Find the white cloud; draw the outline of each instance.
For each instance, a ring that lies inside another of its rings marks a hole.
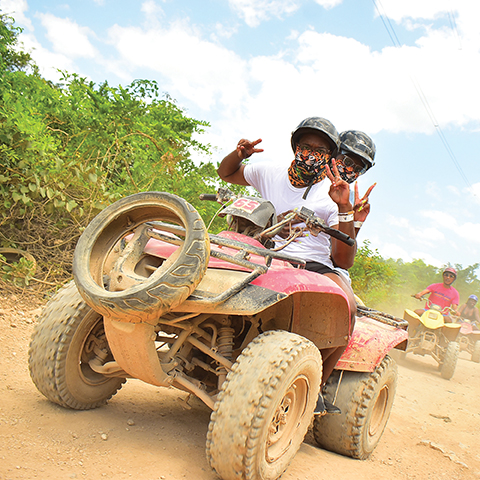
[[[71,58],[61,53],[55,53],[43,47],[32,34],[21,34],[19,37],[24,46],[25,51],[29,52],[39,69],[41,75],[47,79],[55,82],[59,81],[60,77],[58,70],[73,72],[77,71],[76,66]]]
[[[411,254],[412,260],[415,259],[420,259],[424,261],[427,265],[432,265],[438,267],[445,265],[445,260],[440,260],[434,256],[429,252],[419,251],[413,251]]]
[[[61,54],[71,57],[94,58],[99,56],[98,52],[90,42],[89,37],[95,35],[89,28],[80,26],[75,22],[67,18],[60,18],[50,14],[38,14],[42,24],[47,30],[46,36],[52,42],[54,51]]]
[[[160,19],[164,17],[164,12],[162,8],[158,4],[155,0],[148,0],[143,2],[141,6],[141,10],[145,15],[145,23],[147,27],[154,28],[158,28],[160,25]]]
[[[2,13],[8,16],[14,17],[17,24],[21,25],[29,30],[33,30],[32,24],[29,18],[25,15],[28,10],[27,0],[0,0],[0,9]]]
[[[327,9],[333,8],[334,7],[342,3],[344,1],[342,0],[315,0],[316,3],[321,6]]]
[[[70,58],[92,58],[128,82],[142,69],[147,68],[167,79],[163,86],[175,98],[190,100],[207,114],[220,107],[223,121],[230,119],[237,122],[240,115],[245,124],[258,125],[259,113],[269,111],[276,130],[291,131],[292,125],[280,125],[280,115],[284,122],[318,113],[332,120],[339,130],[355,127],[373,135],[382,130],[397,132],[433,133],[435,129],[409,76],[413,74],[425,95],[439,125],[468,126],[480,121],[480,96],[471,94],[477,91],[476,81],[480,76],[480,37],[473,35],[473,25],[465,26],[474,8],[462,0],[456,3],[458,31],[462,38],[463,50],[458,50],[458,42],[452,40],[452,32],[444,29],[425,28],[415,46],[388,47],[376,52],[355,39],[309,30],[292,34],[286,40],[286,49],[270,56],[257,56],[245,61],[237,53],[222,46],[220,42],[231,35],[235,28],[228,29],[222,39],[218,32],[207,41],[188,19],[166,27],[159,24],[163,12],[157,1],[147,0],[141,6],[146,22],[143,28],[114,26],[108,31],[108,41],[117,48],[121,58],[107,61],[100,56],[90,40],[94,33],[72,21],[44,13],[41,18],[55,52]],[[230,5],[253,22],[266,17],[287,15],[301,6],[301,0],[230,0]],[[390,17],[398,21],[430,19],[449,12],[446,2],[398,2],[382,1]],[[333,68],[343,58],[348,58],[348,69]],[[340,2],[327,0],[318,3],[326,7]],[[345,123],[347,110],[349,124]]]
[[[287,15],[292,13],[300,7],[301,0],[228,0],[231,7],[245,22],[249,27],[256,27],[263,21],[265,21],[272,17],[280,18],[284,15]],[[331,1],[326,0],[326,3],[331,3]]]
[[[380,4],[380,12],[397,22],[407,19],[433,19],[446,12],[448,12],[455,8],[455,7],[450,0],[424,0],[420,1],[416,0],[403,0],[399,2],[396,0],[383,0]]]
[[[480,204],[480,182],[473,184],[471,187],[467,188],[467,192],[471,195],[472,201],[476,202],[476,203]]]
[[[398,259],[400,258],[406,262],[412,261],[413,257],[405,249],[397,244],[391,243],[385,243],[378,249],[383,258],[387,258]]]
[[[448,185],[446,188],[448,191],[458,197],[459,195],[460,197],[461,193],[458,187],[452,185]]]
[[[460,226],[460,227],[457,231],[458,235],[466,240],[471,243],[480,244],[480,223],[476,223],[466,222]]]
[[[416,259],[422,259],[426,264],[440,267],[444,265],[446,261],[437,259],[431,252],[420,250],[409,250],[398,244],[389,242],[383,243],[380,239],[378,250],[381,256],[386,259],[391,258],[395,260],[401,259],[405,262],[411,262]],[[376,241],[374,245],[378,245]]]
[[[436,210],[423,210],[425,211],[420,211],[420,215],[431,220],[436,225],[437,225],[443,229],[456,230],[458,229],[458,224],[457,220],[454,216],[449,214],[444,211]]]
[[[215,28],[215,33],[213,39],[215,40],[218,38],[222,39],[226,38],[226,39],[230,38],[235,34],[237,33],[238,29],[236,26],[227,25],[220,23],[216,23]]]
[[[167,29],[152,29],[144,30],[135,27],[123,28],[117,25],[109,29],[109,41],[118,50],[126,72],[141,68],[150,68],[168,79],[165,88],[174,97],[179,93],[206,111],[217,105],[227,105],[237,109],[247,97],[246,83],[246,63],[232,51],[201,38],[184,22],[180,24],[174,24]]]

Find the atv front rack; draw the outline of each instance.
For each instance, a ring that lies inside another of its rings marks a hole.
[[[252,272],[239,282],[229,288],[221,294],[214,297],[191,295],[196,301],[212,304],[217,304],[225,301],[243,289],[254,280],[261,275],[266,273],[271,264],[273,259],[284,261],[297,266],[297,268],[304,268],[306,261],[301,259],[285,254],[258,247],[214,234],[208,234],[211,243],[222,247],[230,248],[238,251],[234,256],[227,253],[214,250],[210,250],[210,256],[248,269]],[[148,233],[150,237],[162,241],[179,246],[183,244],[182,239],[163,234],[154,228],[159,228],[166,232],[185,237],[186,230],[182,227],[161,222],[148,222],[154,229]],[[265,265],[252,262],[247,259],[253,254],[265,258]]]

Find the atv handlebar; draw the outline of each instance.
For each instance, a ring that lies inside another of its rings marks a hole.
[[[355,244],[355,240],[348,235],[336,229],[329,227],[321,218],[317,217],[313,211],[302,206],[300,210],[296,209],[294,212],[296,217],[304,222],[311,233],[316,236],[321,232],[323,232],[341,241],[349,246],[353,246]],[[217,194],[200,194],[200,200],[215,201],[221,204],[237,199],[239,196],[227,188],[218,188]],[[271,237],[278,233],[274,225],[259,235],[262,236]],[[267,230],[271,233],[267,235]]]
[[[355,239],[346,234],[345,233],[338,230],[327,227],[327,228],[324,229],[325,233],[329,234],[330,236],[335,238],[341,241],[349,246],[351,246],[355,245]]]
[[[355,240],[345,233],[327,226],[325,222],[321,219],[315,215],[313,211],[306,208],[307,207],[302,207],[301,210],[296,212],[298,217],[304,220],[308,228],[312,231],[312,230],[318,234],[321,230],[322,231],[335,238],[352,247],[355,243]]]
[[[200,194],[199,198],[200,200],[213,201],[217,201],[217,195],[215,194]]]

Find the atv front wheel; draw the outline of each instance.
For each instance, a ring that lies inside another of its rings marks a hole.
[[[446,348],[442,363],[441,364],[440,372],[442,377],[443,378],[448,380],[451,379],[455,371],[456,366],[458,357],[460,352],[460,348],[458,342],[449,342]]]
[[[309,426],[317,400],[322,373],[322,360],[318,349],[313,343],[301,336],[284,331],[269,331],[258,336],[246,347],[238,358],[222,387],[211,416],[207,438],[207,457],[211,466],[223,480],[275,480],[285,471],[301,444]]]
[[[480,363],[480,340],[479,340],[475,342],[474,347],[471,358],[472,361],[476,363]]]
[[[328,414],[314,419],[313,430],[315,439],[319,446],[328,450],[357,459],[365,459],[369,457],[379,442],[386,426],[393,404],[397,382],[397,367],[395,362],[387,355],[372,373],[362,372],[344,371],[335,401],[335,405],[341,409],[342,414],[336,415]],[[333,403],[341,372],[337,370],[328,378],[324,393],[326,399]]]
[[[209,239],[202,219],[194,207],[178,196],[162,192],[147,192],[132,195],[116,202],[100,212],[86,228],[76,246],[73,262],[74,278],[80,293],[89,305],[104,316],[135,323],[145,322],[154,324],[159,316],[183,302],[196,287],[203,277],[209,258]],[[151,238],[163,239],[163,251],[168,258],[162,258],[148,253],[145,249]]]
[[[89,362],[96,360],[99,353],[103,362],[113,361],[108,345],[103,327],[103,317],[86,305],[72,281],[57,292],[47,305],[33,331],[29,352],[29,366],[31,378],[39,391],[49,400],[62,406],[78,410],[93,409],[106,403],[121,387],[126,378],[107,377],[92,370]]]

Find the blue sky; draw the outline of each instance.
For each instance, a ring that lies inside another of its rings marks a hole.
[[[72,1],[40,0],[0,0],[0,9],[14,17],[17,25],[25,28],[21,40],[48,79],[59,79],[58,69],[77,73],[98,83],[107,80],[111,85],[126,84],[138,78],[158,80],[161,90],[169,93],[189,116],[212,124],[200,140],[215,147],[213,156],[201,159],[216,162],[232,150],[239,138],[262,138],[264,151],[251,161],[291,158],[290,133],[303,118],[320,115],[331,120],[339,131],[350,129],[364,130],[377,144],[376,166],[358,181],[361,193],[377,181],[371,196],[372,211],[360,233],[359,241],[368,238],[384,257],[401,258],[406,262],[419,257],[431,265],[458,264],[465,266],[480,262],[480,113],[480,96],[478,85],[480,74],[480,2],[469,0],[371,0],[92,0]]]

